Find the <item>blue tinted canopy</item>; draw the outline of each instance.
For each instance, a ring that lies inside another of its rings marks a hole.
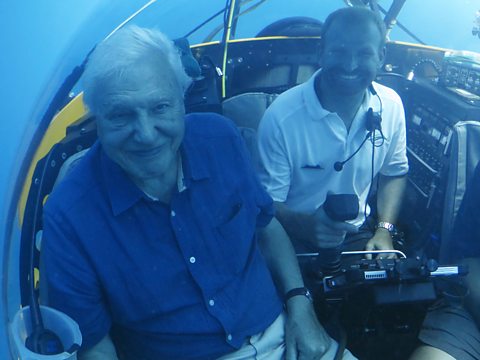
[[[7,258],[11,253],[20,232],[16,211],[19,196],[27,170],[36,147],[51,118],[69,99],[68,93],[81,91],[81,84],[77,84],[75,68],[81,64],[94,46],[120,26],[131,23],[160,29],[172,38],[188,36],[190,44],[224,40],[228,30],[232,30],[231,37],[235,39],[256,37],[267,25],[286,17],[307,16],[322,20],[332,11],[349,3],[359,2],[344,0],[195,0],[131,0],[123,2],[111,0],[81,1],[77,0],[64,1],[46,0],[27,3],[21,0],[0,2],[0,49],[0,96],[1,102],[0,139],[0,200],[0,266],[5,270]],[[421,41],[428,45],[480,52],[480,19],[478,2],[467,0],[407,0],[400,10],[397,25],[390,34],[391,40],[414,42]],[[226,29],[226,7],[238,5],[234,29]],[[8,358],[3,352],[8,350],[5,318],[0,328],[0,358]],[[387,12],[394,4],[399,4],[404,1],[378,0],[380,11]],[[3,300],[9,285],[8,280],[16,276],[3,276],[0,286]],[[0,314],[6,314],[6,304],[0,303]],[[10,301],[15,302],[17,298],[9,296]],[[58,92],[64,84],[63,92]]]

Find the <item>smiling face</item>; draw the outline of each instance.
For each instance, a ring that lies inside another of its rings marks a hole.
[[[109,157],[123,168],[132,180],[138,184],[156,178],[160,178],[175,168],[178,151],[184,135],[184,111],[183,94],[170,66],[165,59],[148,59],[139,63],[134,67],[125,71],[120,75],[114,75],[102,82],[96,92],[98,107],[97,114],[97,126],[98,136],[104,150]]]
[[[385,56],[385,51],[379,30],[374,23],[370,22],[356,23],[349,23],[341,19],[337,19],[331,25],[324,37],[320,59],[322,68],[321,79],[327,89],[336,94],[349,96],[362,94],[375,78],[377,73],[382,66]]]

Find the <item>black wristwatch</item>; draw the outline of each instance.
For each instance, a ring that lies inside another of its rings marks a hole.
[[[298,287],[300,288],[295,288],[288,291],[284,296],[284,303],[286,304],[289,299],[296,296],[304,296],[311,301],[313,301],[313,298],[311,293],[308,288],[304,287]]]

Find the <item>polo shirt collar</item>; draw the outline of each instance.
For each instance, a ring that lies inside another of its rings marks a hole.
[[[368,111],[369,108],[372,107],[372,110],[375,112],[381,113],[382,109],[383,111],[380,101],[377,97],[377,96],[372,94],[369,88],[365,91],[364,101],[362,103],[363,110]],[[372,87],[377,91],[378,89],[375,82],[372,82]]]
[[[315,91],[315,81],[316,77],[320,74],[321,70],[322,69],[318,69],[307,81],[303,89],[303,93],[305,104],[307,104],[307,110],[310,114],[311,118],[318,121],[322,119],[331,114],[332,113],[323,108],[319,100]]]

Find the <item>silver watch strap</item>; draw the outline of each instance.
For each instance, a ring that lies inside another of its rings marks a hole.
[[[396,228],[394,224],[385,221],[381,221],[377,223],[376,228],[383,228],[387,230],[392,234],[396,232]]]

